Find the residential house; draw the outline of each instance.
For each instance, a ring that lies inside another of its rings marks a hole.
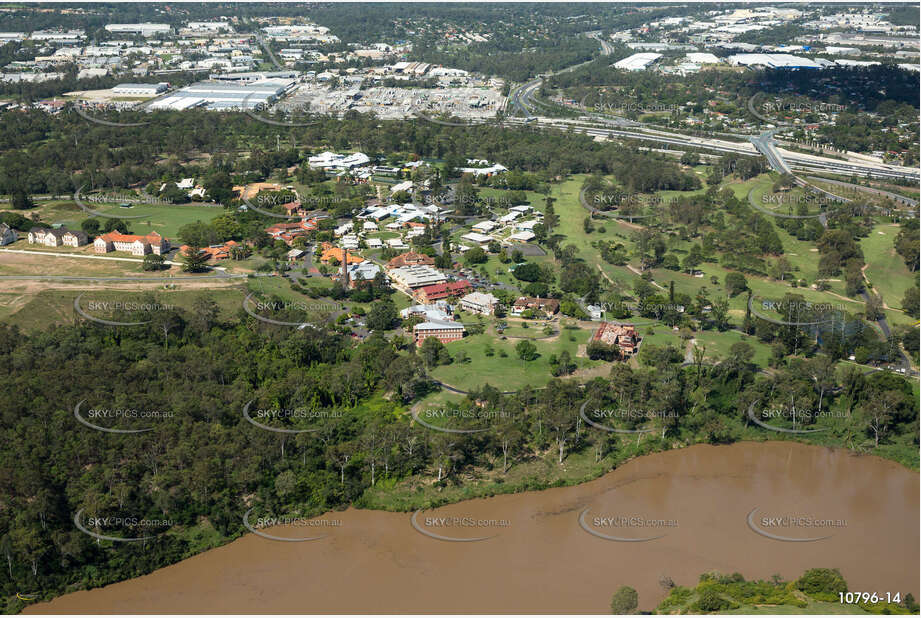
[[[468,159],[468,165],[473,165],[478,167],[460,167],[456,169],[462,174],[472,174],[475,176],[479,176],[484,175],[488,177],[507,171],[506,167],[500,164],[492,164],[491,166],[487,160]]]
[[[586,310],[591,320],[601,320],[603,316],[604,311],[602,307],[598,305],[586,305]]]
[[[560,304],[558,300],[549,298],[530,297],[522,296],[515,301],[510,310],[510,314],[514,316],[520,316],[524,311],[529,310],[535,313],[541,312],[547,316],[551,316],[555,314],[559,311]]]
[[[274,224],[264,229],[273,239],[281,240],[290,246],[295,238],[306,235],[309,232],[316,229],[317,223],[315,219],[309,219],[296,222],[287,222]]]
[[[218,244],[198,249],[200,254],[206,254],[208,259],[212,261],[219,261],[231,258],[231,251],[233,247],[240,246],[236,241],[230,240],[223,244]],[[184,255],[189,255],[191,247],[187,245],[181,245],[179,251]]]
[[[634,326],[629,324],[619,324],[607,322],[602,322],[593,337],[593,341],[595,341],[618,347],[621,353],[625,358],[635,354],[639,346],[640,338]]]

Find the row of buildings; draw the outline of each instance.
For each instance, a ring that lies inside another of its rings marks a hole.
[[[95,253],[106,253],[114,251],[122,251],[137,256],[143,256],[151,253],[162,256],[170,250],[170,241],[156,232],[143,235],[124,234],[117,231],[113,231],[97,236],[93,242]],[[34,227],[29,230],[27,237],[29,244],[35,244],[47,247],[59,247],[64,246],[76,248],[88,244],[89,240],[88,236],[84,231],[72,230],[65,227],[53,228]]]

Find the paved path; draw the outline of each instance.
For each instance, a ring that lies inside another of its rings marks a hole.
[[[28,255],[40,255],[69,258],[90,259],[117,261],[124,261],[136,263],[142,263],[144,259],[133,258],[79,254],[67,253],[60,253],[44,251],[11,249],[0,249],[3,252],[14,253]],[[164,264],[181,266],[181,263],[168,260],[164,260]],[[214,269],[223,271],[224,267],[214,267]]]

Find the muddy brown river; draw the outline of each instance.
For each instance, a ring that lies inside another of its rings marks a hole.
[[[340,526],[276,526],[259,529],[267,535],[294,538],[322,536],[318,541],[290,542],[272,540],[253,534],[148,575],[98,589],[73,593],[28,608],[26,613],[607,613],[611,596],[621,584],[638,590],[640,610],[652,610],[666,594],[659,581],[663,575],[682,585],[693,585],[705,571],[739,572],[747,578],[796,577],[810,567],[838,567],[854,591],[919,593],[919,474],[880,458],[801,444],[772,442],[713,446],[702,445],[636,459],[597,480],[577,486],[475,500],[420,513],[412,524],[411,515],[351,509],[321,517]]]

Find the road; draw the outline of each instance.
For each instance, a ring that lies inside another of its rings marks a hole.
[[[824,182],[834,185],[874,195],[885,197],[897,203],[917,209],[919,205],[919,201],[897,194],[882,190],[846,182],[818,177],[812,176],[808,176],[809,180]]]
[[[509,96],[508,107],[514,108],[528,118],[533,117],[532,108],[543,105],[534,99],[534,94],[542,83],[544,78],[538,77],[513,90]],[[595,40],[601,45],[601,55],[604,56],[610,55],[614,50],[613,46],[601,38],[600,34],[596,32],[586,33],[586,36]],[[551,76],[575,70],[593,61],[593,59],[560,70],[554,73],[548,74]]]
[[[536,78],[512,90],[509,97],[509,107],[524,115],[525,119],[510,117],[505,120],[511,125],[524,124],[537,127],[571,130],[595,137],[634,139],[720,152],[741,154],[750,156],[761,154],[767,158],[772,168],[783,174],[792,174],[793,169],[826,172],[844,175],[906,180],[917,182],[921,179],[921,170],[879,163],[844,161],[832,158],[793,152],[778,148],[774,142],[774,133],[783,130],[785,123],[777,122],[781,126],[754,137],[745,136],[749,141],[735,142],[710,138],[702,138],[676,133],[652,130],[639,130],[640,124],[627,119],[589,114],[576,120],[535,116],[534,111],[541,104],[534,99],[534,94],[543,82],[543,78]],[[595,33],[588,33],[590,37],[596,39],[602,46],[602,55],[609,55],[614,49]],[[753,107],[753,97],[749,102],[749,108],[755,116],[766,122],[772,120],[759,114]],[[573,70],[588,63],[581,63],[558,71],[554,75]],[[617,125],[618,129],[602,127],[597,123]]]

